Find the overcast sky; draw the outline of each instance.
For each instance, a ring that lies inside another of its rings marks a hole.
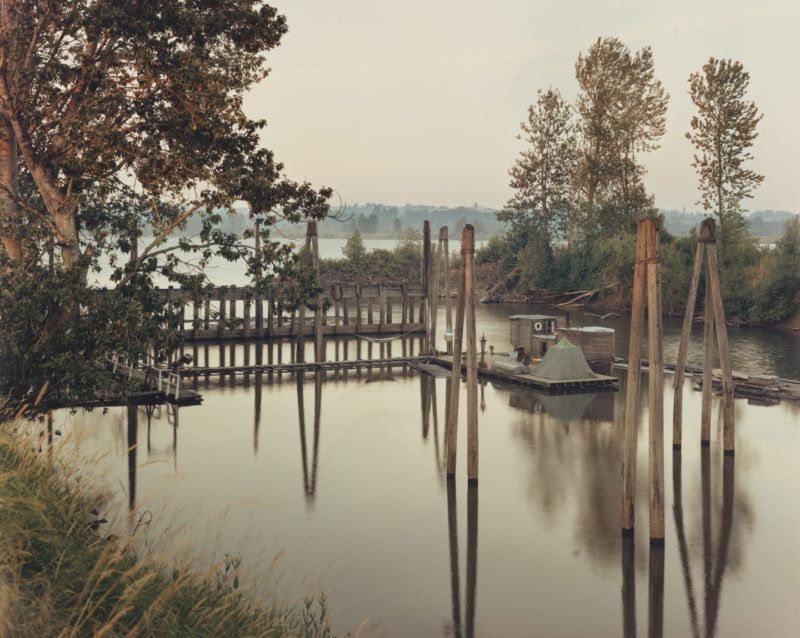
[[[264,142],[285,163],[289,177],[335,188],[346,203],[428,204],[501,206],[510,194],[507,171],[523,147],[516,137],[527,106],[535,100],[537,89],[555,87],[570,101],[575,98],[574,60],[600,36],[618,36],[632,51],[648,45],[653,49],[656,75],[671,95],[665,135],[660,148],[646,156],[647,184],[660,208],[699,209],[691,146],[685,137],[693,110],[686,79],[712,56],[740,60],[751,74],[750,95],[764,115],[751,166],[767,177],[746,208],[800,210],[800,84],[800,3],[789,0],[670,0],[666,2],[595,0],[496,0],[492,2],[468,0],[272,0],[289,21],[289,32],[278,49],[270,55],[271,76],[252,90],[246,103],[249,115],[269,120]]]

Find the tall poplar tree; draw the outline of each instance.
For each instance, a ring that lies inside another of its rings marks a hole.
[[[564,232],[571,203],[572,179],[576,158],[576,144],[571,107],[561,96],[558,90],[551,88],[545,92],[539,91],[536,103],[529,106],[527,120],[521,123],[522,133],[517,137],[526,142],[527,146],[509,171],[511,177],[510,186],[514,189],[514,193],[498,216],[500,220],[514,223],[533,222],[549,241]]]
[[[581,53],[574,67],[580,90],[577,101],[580,135],[579,184],[590,221],[608,227],[612,230],[629,225],[652,203],[652,198],[646,193],[643,182],[645,170],[637,157],[642,153],[654,150],[665,131],[665,120],[669,95],[655,76],[652,50],[648,46],[633,54],[618,38],[598,38],[585,55]]]
[[[691,121],[691,130],[685,134],[695,147],[692,165],[698,174],[698,186],[701,197],[697,204],[717,215],[721,234],[730,223],[743,220],[742,200],[751,197],[754,190],[765,177],[744,166],[753,157],[749,151],[758,135],[756,128],[762,117],[754,102],[746,100],[750,77],[740,62],[727,59],[719,60],[712,57],[703,67],[702,72],[692,73],[689,78],[689,93],[698,111]]]

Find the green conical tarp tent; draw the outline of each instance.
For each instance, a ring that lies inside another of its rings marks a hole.
[[[596,376],[589,366],[581,349],[573,344],[566,338],[562,338],[558,343],[550,347],[538,365],[531,371],[532,375],[555,381],[586,379],[592,379]]]

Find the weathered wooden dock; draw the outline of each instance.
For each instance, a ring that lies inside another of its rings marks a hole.
[[[140,390],[130,393],[127,397],[123,397],[126,404],[158,404],[166,402],[180,406],[199,405],[202,401],[202,395],[182,385],[180,375],[161,368],[153,367],[136,367],[115,359],[111,359],[106,362],[106,369],[117,378],[135,383],[140,386]],[[120,399],[116,399],[116,403],[110,403],[107,405],[120,405]]]
[[[202,294],[170,287],[158,291],[177,311],[179,318],[177,327],[186,341],[203,340],[222,340],[303,336],[314,335],[314,313],[281,310],[273,290],[262,296],[249,287],[220,287]],[[334,284],[327,285],[322,297],[323,307],[321,311],[322,331],[323,336],[350,335],[392,335],[425,331],[425,290],[420,283],[407,283],[396,285]]]
[[[479,363],[477,373],[479,378],[504,382],[554,393],[570,393],[612,391],[618,390],[619,381],[617,377],[596,374],[593,378],[560,380],[552,380],[536,376],[530,373],[516,374],[508,373],[500,370],[492,369],[492,363],[495,357],[499,359],[506,359],[503,355],[486,354],[484,360],[485,366]],[[445,368],[452,368],[454,358],[448,354],[430,358],[429,362]],[[462,362],[461,367],[462,373],[466,373],[466,363]]]

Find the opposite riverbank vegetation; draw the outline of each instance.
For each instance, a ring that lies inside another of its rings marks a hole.
[[[553,246],[544,241],[534,225],[517,223],[504,234],[491,239],[475,254],[478,297],[484,303],[542,303],[572,307],[586,307],[606,312],[626,312],[630,307],[635,237],[633,233],[587,234],[572,243]],[[724,308],[730,324],[740,326],[764,326],[800,330],[800,216],[786,222],[783,234],[772,248],[765,248],[743,227],[726,229],[725,239],[718,244]],[[340,281],[368,283],[384,283],[418,280],[422,248],[416,237],[409,237],[392,249],[366,250],[360,233],[356,230],[345,245],[342,258],[322,260],[321,275],[326,284]],[[665,314],[680,316],[685,310],[697,237],[695,232],[679,238],[662,229],[661,243],[663,309]],[[450,241],[451,267],[458,268],[459,237]],[[696,312],[703,313],[700,303]],[[702,279],[700,293],[704,292]]]
[[[12,638],[46,638],[58,636],[145,636],[208,637],[331,638],[324,599],[307,601],[294,607],[274,608],[254,601],[240,588],[238,562],[230,558],[204,575],[136,548],[137,537],[119,538],[109,531],[97,504],[101,500],[69,466],[41,454],[41,438],[10,433],[8,421],[0,435],[0,636]]]

